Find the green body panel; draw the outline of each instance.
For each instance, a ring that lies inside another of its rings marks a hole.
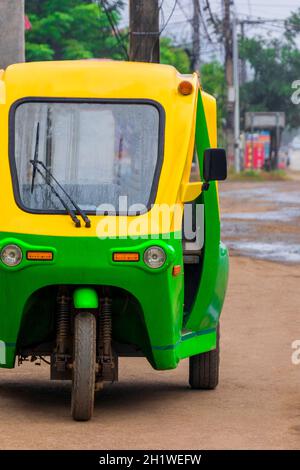
[[[34,344],[46,340],[51,326],[43,313],[43,307],[51,301],[51,286],[66,285],[77,287],[110,286],[123,289],[137,301],[132,308],[132,319],[130,311],[123,316],[117,312],[113,332],[116,340],[135,344],[141,348],[154,367],[161,368],[176,367],[178,360],[174,350],[168,359],[158,351],[152,352],[151,345],[162,346],[177,343],[181,336],[184,288],[183,273],[176,277],[172,275],[173,264],[182,264],[182,242],[173,236],[170,240],[155,240],[154,244],[162,246],[167,254],[167,260],[162,269],[152,270],[141,261],[136,263],[112,262],[112,252],[121,250],[125,248],[140,252],[142,261],[144,249],[153,245],[153,240],[111,239],[101,239],[90,237],[55,237],[0,233],[0,242],[17,244],[25,252],[28,246],[32,249],[45,246],[55,252],[54,261],[38,263],[25,260],[23,264],[10,270],[0,263],[0,339],[6,343],[6,363],[1,366],[13,367],[17,346],[24,346],[27,341]],[[33,315],[31,308],[33,298],[38,300],[38,292],[45,292],[45,300],[36,304],[40,312],[34,313],[36,320],[27,322],[26,318]],[[51,308],[55,310],[55,298]]]
[[[165,266],[159,270],[151,270],[141,263],[112,262],[111,252],[126,248],[141,252],[141,259],[145,249],[153,244],[152,240],[111,239],[51,237],[1,233],[0,239],[20,246],[22,250],[46,247],[56,253],[53,262],[41,262],[27,261],[22,265],[9,271],[1,262],[0,267],[0,340],[4,342],[6,347],[6,358],[1,367],[13,368],[18,347],[45,341],[49,332],[54,326],[46,313],[46,307],[55,312],[56,297],[52,293],[53,286],[64,285],[74,285],[75,293],[79,285],[78,297],[81,301],[90,298],[90,291],[95,292],[99,286],[105,285],[120,288],[132,295],[136,302],[132,307],[129,302],[128,314],[121,316],[122,306],[118,307],[113,319],[113,336],[117,341],[136,345],[141,349],[154,368],[161,369],[176,368],[179,359],[215,348],[215,331],[210,329],[202,332],[183,332],[184,273],[174,277],[172,273],[173,264],[182,264],[182,241],[173,236],[168,240],[155,240],[155,244],[164,247],[167,254],[167,260]],[[88,286],[89,297],[86,296],[87,290],[80,287]],[[75,304],[82,308],[85,304]]]
[[[204,242],[202,264],[201,280],[196,298],[193,306],[190,312],[185,316],[185,327],[191,330],[202,330],[203,328],[216,327],[218,323],[224,300],[227,287],[229,265],[227,248],[220,242],[220,221],[219,204],[216,183],[211,182],[208,190],[203,192],[196,202],[204,205]],[[204,150],[211,146],[208,133],[203,105],[200,92],[199,95],[197,111],[196,132],[196,147],[199,160],[199,168],[203,168],[203,158]]]
[[[99,301],[97,292],[93,289],[89,288],[77,288],[73,293],[73,301],[75,309],[98,309],[99,305]]]

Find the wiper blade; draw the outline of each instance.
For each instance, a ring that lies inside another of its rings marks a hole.
[[[41,160],[37,160],[35,165],[41,165],[42,167],[48,175],[52,178],[63,193],[69,200],[83,219],[85,223],[85,227],[90,228],[91,226],[91,222],[89,218],[85,213],[71,197],[59,182],[54,176],[52,173]]]
[[[79,228],[81,227],[81,223],[74,212],[66,203],[56,190],[54,186],[51,184],[43,173],[38,167],[38,160],[30,160],[30,162],[33,166],[33,168],[36,175],[36,172],[40,174],[43,179],[49,187],[51,191],[59,200],[65,209],[72,219],[76,227]]]
[[[33,193],[35,180],[37,168],[36,170],[36,163],[38,160],[39,142],[40,125],[39,121],[37,124],[36,133],[35,149],[34,153],[34,157],[33,162],[34,162],[33,167],[32,179],[31,186],[31,194]]]

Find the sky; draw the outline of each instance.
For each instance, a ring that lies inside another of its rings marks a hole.
[[[284,0],[262,0],[261,2],[258,0],[235,0],[235,4],[238,14],[242,16],[256,16],[267,18],[284,19],[294,10],[300,7],[300,0],[287,0],[285,3]],[[177,6],[170,22],[170,27],[177,22],[185,19],[184,10],[189,17],[192,10],[192,0],[182,0],[177,2]],[[163,4],[163,8],[166,16],[170,13],[176,0],[160,0]],[[210,4],[213,12],[221,13],[221,0],[210,0]],[[124,22],[128,22],[128,9],[125,8],[124,17]],[[205,4],[205,0],[200,0],[200,3]],[[128,0],[124,2],[128,4]]]
[[[245,25],[245,31],[247,36],[251,37],[258,34],[269,37],[277,37],[282,35],[284,31],[284,26],[283,22],[278,20],[283,20],[300,7],[300,0],[235,0],[234,4],[238,18],[243,19],[254,19],[261,18],[275,21],[260,25],[255,26]],[[177,44],[189,45],[191,42],[191,28],[189,22],[193,12],[192,0],[164,0],[160,0],[162,5],[161,26],[167,21],[176,2],[175,9],[162,35],[171,36]],[[202,39],[202,59],[206,60],[215,56],[222,54],[222,46],[214,40],[212,31],[212,41],[208,41],[205,35]],[[211,9],[214,14],[222,16],[222,0],[210,0]],[[123,15],[122,26],[128,26],[128,8],[125,7]],[[200,0],[200,5],[206,5],[206,0]]]

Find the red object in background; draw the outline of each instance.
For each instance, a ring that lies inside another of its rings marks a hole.
[[[256,169],[260,169],[263,167],[265,156],[264,157],[265,152],[264,145],[262,142],[256,142],[254,146],[253,153],[253,167]]]
[[[257,134],[253,134],[251,137],[246,140],[245,151],[245,169],[260,169],[264,166],[265,158],[266,158],[265,151],[265,147],[264,140],[261,136]]]
[[[245,151],[245,169],[253,168],[252,167],[252,147],[251,142],[247,141],[246,140]]]
[[[31,23],[27,15],[25,15],[25,30],[30,30],[32,27]]]

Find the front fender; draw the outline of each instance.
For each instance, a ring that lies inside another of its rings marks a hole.
[[[74,291],[73,296],[73,300],[75,309],[98,309],[99,303],[98,295],[96,291],[94,289],[90,288],[79,288]]]

